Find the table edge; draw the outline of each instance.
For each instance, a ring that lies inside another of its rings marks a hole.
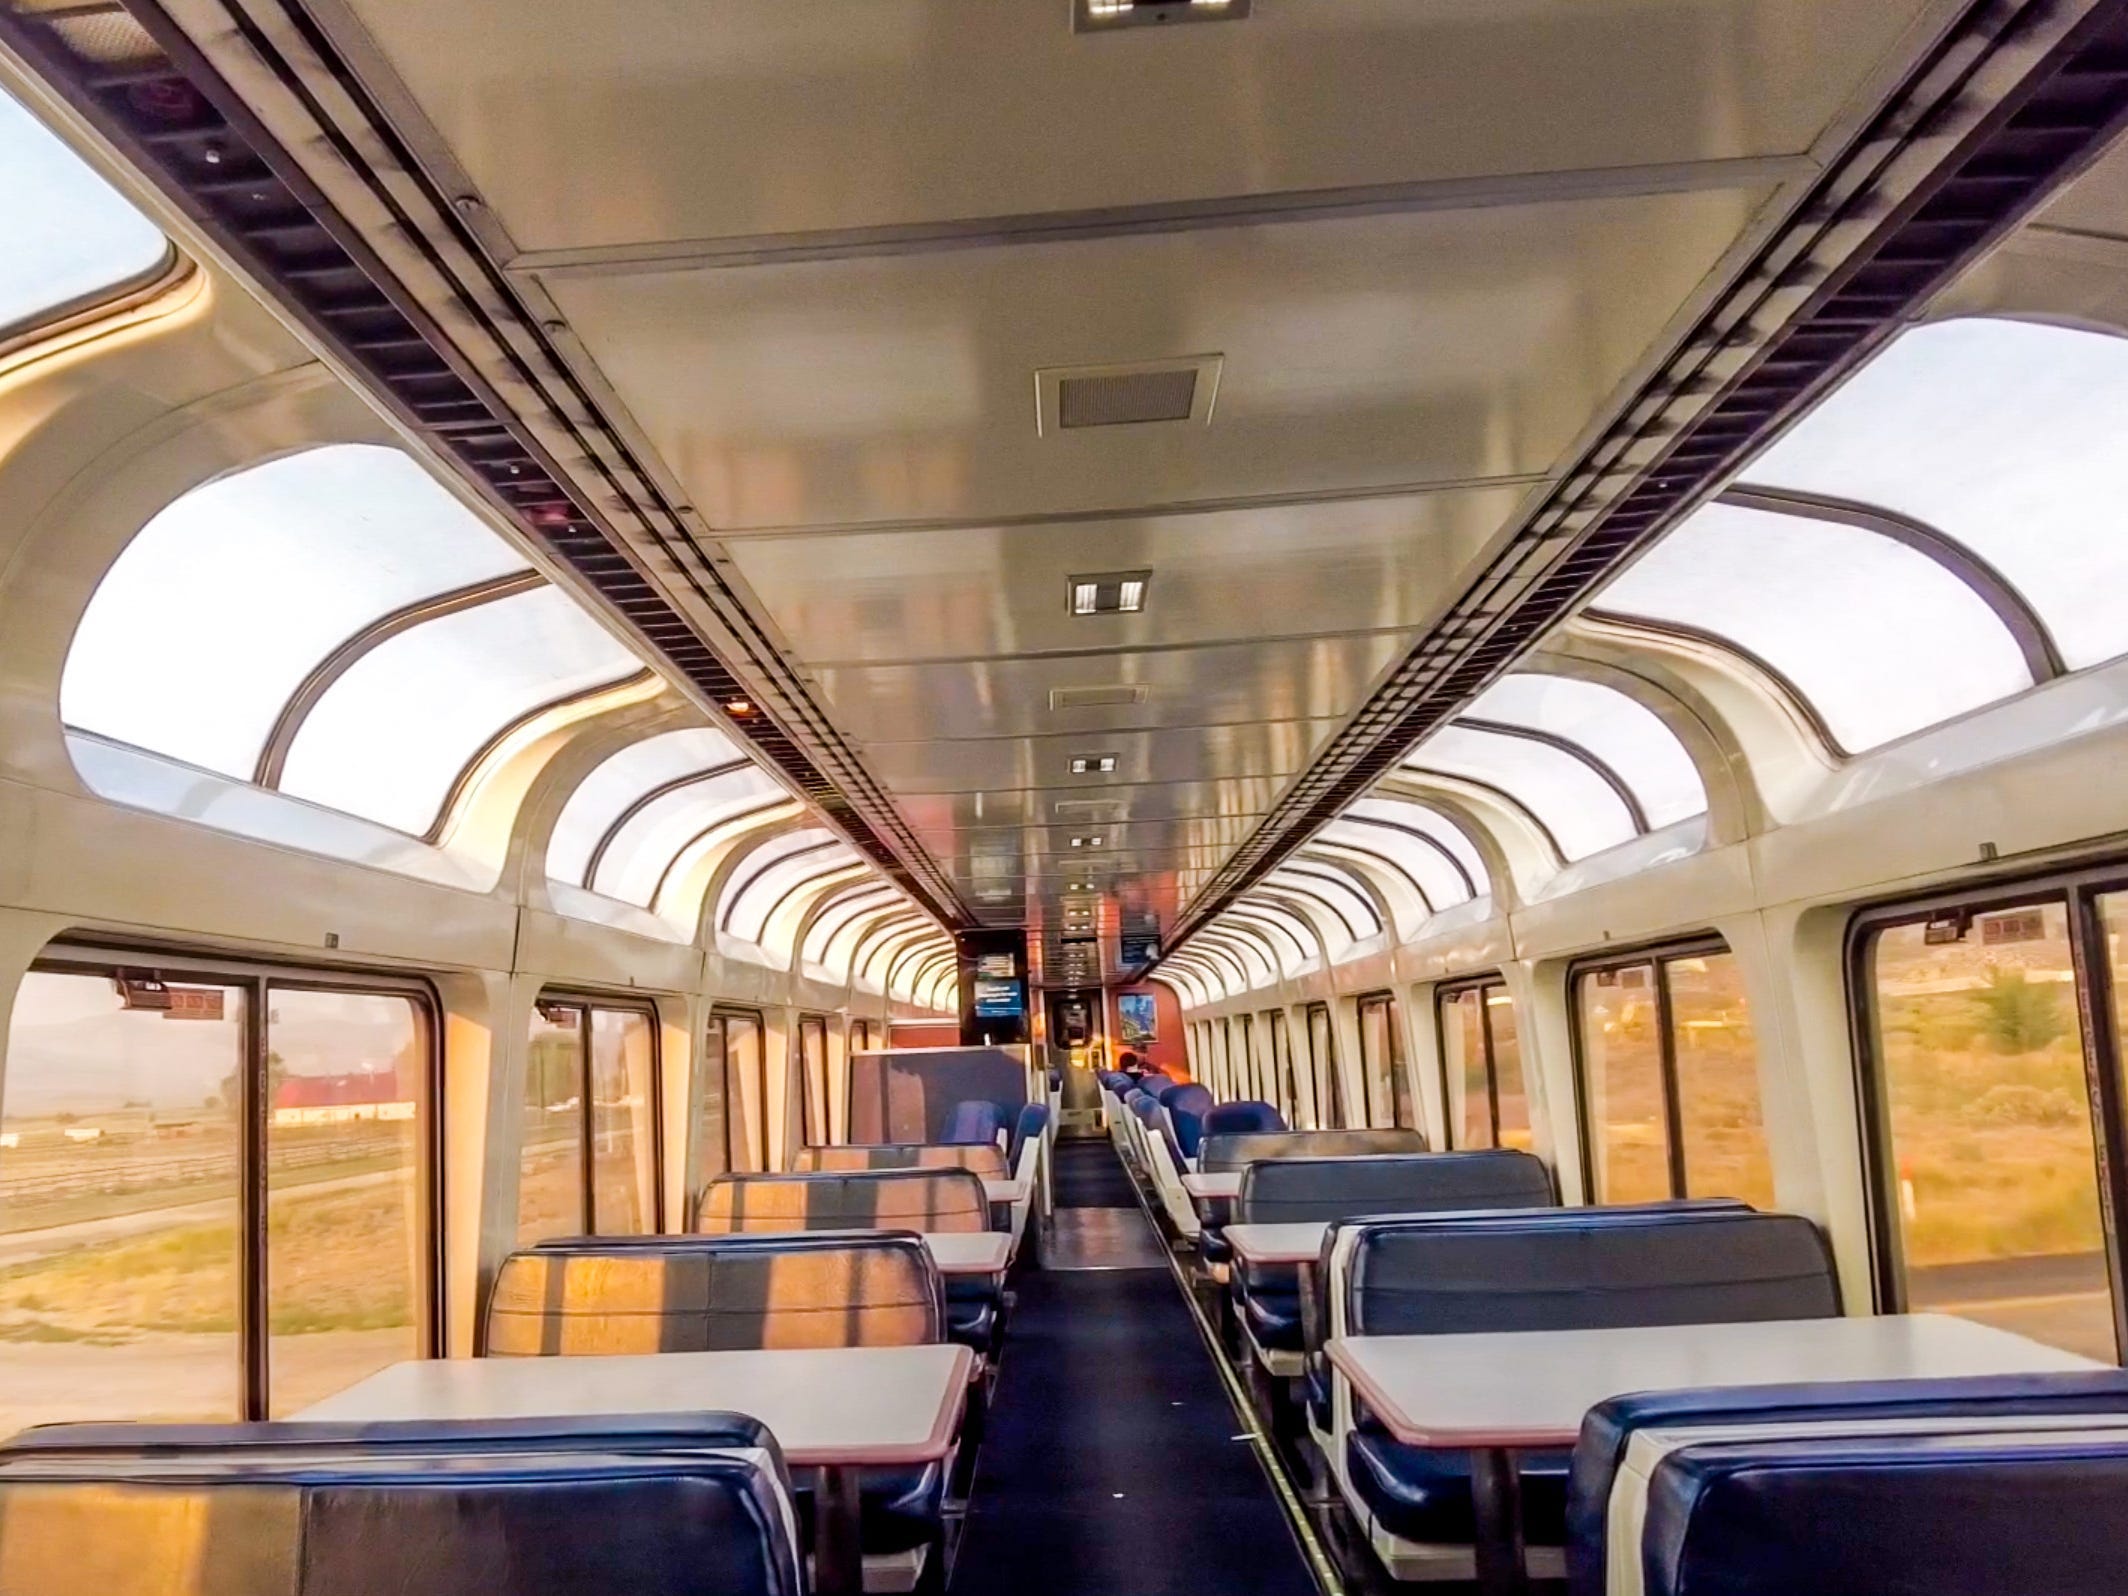
[[[1436,1450],[1458,1450],[1503,1448],[1555,1448],[1575,1444],[1579,1434],[1579,1422],[1571,1429],[1476,1429],[1415,1426],[1358,1366],[1342,1338],[1331,1338],[1324,1347],[1329,1361],[1351,1382],[1356,1396],[1364,1402],[1398,1443]]]

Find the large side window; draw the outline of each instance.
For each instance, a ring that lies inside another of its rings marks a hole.
[[[532,1022],[524,1098],[517,1232],[519,1245],[569,1234],[624,1235],[656,1232],[660,1227],[657,1129],[658,1065],[655,1016],[647,1010],[563,996],[541,998]]]
[[[1872,918],[1857,929],[1857,968],[1865,1004],[1880,1211],[1880,1268],[1886,1305],[1961,1314],[2102,1359],[2117,1358],[2117,1318],[2101,1192],[2120,1175],[2109,1171],[2093,1103],[2118,1118],[2121,1091],[2097,1060],[2118,1058],[2121,924],[2128,897],[2080,884],[2023,897]],[[2088,1034],[2079,1019],[2087,1002],[2092,1023]]]
[[[756,1011],[714,1010],[709,1023],[709,1056],[704,1063],[721,1070],[726,1148],[726,1169],[736,1173],[763,1172],[769,1168],[768,1095],[764,1020]],[[709,1101],[706,1092],[702,1099],[705,1110]]]
[[[1283,1009],[1265,1013],[1264,1022],[1269,1043],[1274,1075],[1272,1101],[1289,1123],[1295,1122],[1299,1109],[1299,1093],[1296,1079],[1294,1055],[1287,1013]]]
[[[239,969],[124,969],[84,961],[38,967],[20,987],[9,1033],[4,1117],[0,1117],[0,1429],[67,1419],[222,1420],[279,1416],[316,1401],[388,1364],[436,1349],[434,1010],[421,989],[368,989]],[[264,1193],[260,1209],[244,1202],[245,1190]]]
[[[1399,1009],[1394,995],[1385,992],[1361,996],[1358,1006],[1362,1069],[1368,1100],[1369,1123],[1381,1123],[1403,1128],[1418,1128],[1406,1065]]]
[[[1314,1086],[1313,1103],[1319,1122],[1306,1128],[1344,1128],[1346,1124],[1343,1084],[1337,1058],[1331,1011],[1327,1004],[1315,1003],[1307,1006],[1306,1019],[1311,1074]]]
[[[1505,983],[1495,977],[1441,989],[1436,999],[1445,1098],[1451,1146],[1461,1149],[1515,1148],[1527,1151],[1532,1145],[1531,1121],[1514,1011]]]
[[[1241,1015],[1232,1022],[1237,1046],[1238,1094],[1247,1099],[1260,1101],[1263,1097],[1258,1051],[1252,1020],[1248,1015]]]
[[[1756,1054],[1749,1014],[1734,956],[1717,942],[1662,950],[1628,960],[1581,968],[1573,976],[1580,1087],[1596,1201],[1623,1204],[1686,1196],[1734,1196],[1764,1207],[1773,1203],[1771,1168],[1760,1111]]]
[[[802,1098],[803,1140],[806,1145],[825,1144],[829,1139],[828,1025],[826,1017],[818,1014],[804,1014],[799,1017],[797,1029]]]

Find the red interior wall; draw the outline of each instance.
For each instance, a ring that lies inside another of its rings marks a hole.
[[[1179,999],[1171,989],[1159,982],[1114,990],[1117,995],[1125,993],[1149,993],[1154,997],[1157,1038],[1150,1046],[1133,1049],[1150,1064],[1178,1081],[1190,1079]],[[1109,1050],[1112,1058],[1121,1054],[1123,1043],[1115,1040]],[[1116,1012],[1111,1006],[1110,1017],[1112,1023]]]
[[[953,1020],[940,1022],[912,1024],[894,1023],[890,1029],[891,1046],[901,1048],[953,1047],[961,1044],[959,1024]]]

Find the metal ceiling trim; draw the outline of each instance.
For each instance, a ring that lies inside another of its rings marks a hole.
[[[585,391],[467,225],[467,211],[433,190],[317,28],[291,3],[270,27],[233,0],[120,0],[94,8],[134,19],[163,53],[113,69],[74,52],[56,23],[78,21],[85,7],[38,11],[0,0],[0,36],[34,66],[271,300],[363,383],[366,393],[529,537],[575,574],[708,710],[738,698],[755,707],[744,720],[718,716],[858,849],[946,926],[969,921],[967,906],[740,597],[690,540],[687,507],[658,482]],[[288,138],[231,84],[232,72],[301,126]],[[325,189],[336,182],[343,196],[358,185],[379,224],[368,234]],[[654,562],[631,548],[625,527],[652,545]]]
[[[1653,376],[1619,408],[1611,425],[1535,507],[1448,612],[1325,747],[1265,822],[1187,903],[1167,941],[1174,948],[1342,810],[1568,616],[1610,576],[1693,508],[1892,336],[1944,286],[2095,158],[2128,123],[2128,0],[1977,0],[1943,35]]]

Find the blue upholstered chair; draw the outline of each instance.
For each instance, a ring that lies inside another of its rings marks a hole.
[[[1022,1107],[1013,1126],[1007,1156],[1008,1172],[1016,1179],[1021,1173],[1022,1154],[1030,1138],[1039,1139],[1046,1130],[1050,1116],[1048,1104],[1031,1102]]]
[[[939,1139],[948,1144],[994,1144],[1008,1128],[1008,1117],[1005,1109],[995,1102],[987,1099],[957,1101],[949,1112]]]
[[[1254,1100],[1217,1104],[1206,1113],[1202,1129],[1204,1135],[1282,1132],[1288,1128],[1281,1114],[1270,1103]]]
[[[1214,1107],[1214,1101],[1209,1089],[1194,1083],[1177,1085],[1162,1095],[1162,1103],[1174,1131],[1176,1143],[1184,1157],[1194,1160],[1202,1140],[1206,1113]]]

